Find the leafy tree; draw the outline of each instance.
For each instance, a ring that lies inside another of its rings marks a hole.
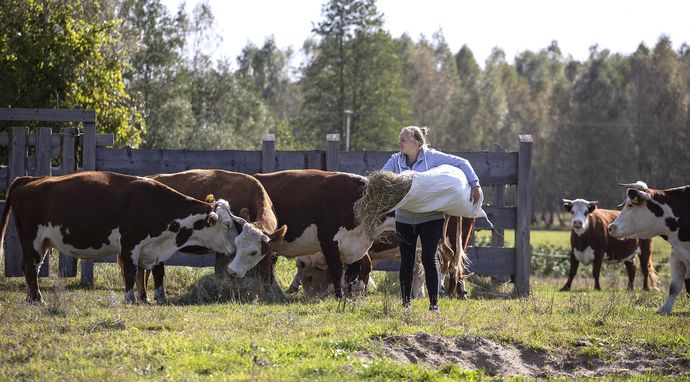
[[[184,80],[189,79],[184,66],[182,50],[185,45],[186,31],[189,21],[181,8],[174,17],[159,0],[121,0],[118,16],[123,20],[121,27],[123,37],[120,44],[127,53],[131,69],[125,72],[128,91],[136,101],[139,109],[143,112],[147,127],[147,133],[143,143],[145,147],[165,147],[163,142],[172,139],[184,125],[191,122],[191,106],[186,104],[186,94],[188,86]]]
[[[456,65],[453,55],[445,41],[442,31],[437,31],[430,42],[423,37],[414,47],[409,58],[411,69],[407,71],[405,79],[406,85],[410,94],[410,102],[413,112],[413,119],[417,125],[431,127],[431,138],[433,145],[447,149],[457,149],[450,145],[454,140],[455,133],[452,124],[458,102],[459,92],[459,82]]]
[[[351,149],[395,148],[397,131],[407,119],[408,109],[401,76],[401,61],[396,52],[397,45],[388,33],[382,30],[382,19],[376,8],[374,0],[330,0],[323,8],[323,20],[313,30],[321,40],[306,45],[313,59],[304,68],[302,84],[304,102],[300,115],[293,120],[295,136],[313,145],[322,145],[325,133],[338,132],[344,138],[346,117],[345,110],[352,110],[351,129]]]
[[[479,92],[480,81],[482,74],[481,69],[477,63],[472,52],[468,46],[464,45],[455,56],[455,60],[458,76],[458,97],[454,109],[451,132],[446,141],[446,145],[450,148],[458,150],[476,150],[480,148],[480,144],[483,132],[478,126],[477,112],[480,103]]]
[[[120,38],[115,21],[89,22],[86,18],[84,7],[77,0],[51,1],[33,1],[7,0],[0,3],[0,70],[3,74],[3,80],[0,84],[0,104],[4,107],[51,108],[72,108],[95,109],[97,113],[99,132],[114,133],[116,144],[136,145],[140,140],[143,127],[141,112],[136,109],[125,89],[122,73],[127,67],[125,56],[116,47]]]
[[[250,43],[245,47],[237,60],[239,66],[238,73],[247,77],[256,92],[260,95],[272,112],[277,122],[284,121],[290,116],[295,114],[300,105],[301,97],[298,86],[291,82],[289,63],[293,54],[291,48],[281,52],[272,36],[265,40],[264,45],[259,48]]]
[[[661,187],[668,187],[687,184],[687,176],[690,166],[676,159],[684,157],[690,140],[690,136],[687,131],[689,98],[687,65],[682,65],[678,54],[672,50],[671,40],[663,35],[651,52],[642,44],[630,58],[630,67],[628,85],[631,119],[634,126],[635,144],[635,172],[638,178],[643,179],[652,186]]]

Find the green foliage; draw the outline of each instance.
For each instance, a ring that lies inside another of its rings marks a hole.
[[[396,134],[407,119],[408,111],[401,75],[401,61],[396,52],[396,44],[389,34],[381,29],[382,22],[373,0],[334,0],[324,5],[323,14],[324,20],[318,24],[314,31],[321,39],[310,48],[313,56],[304,69],[302,84],[304,101],[300,115],[291,122],[295,136],[320,148],[326,134],[336,132],[341,135],[341,142],[345,142],[346,110],[352,110],[351,127],[351,149],[394,148]]]
[[[88,22],[80,1],[28,1],[10,0],[0,2],[0,70],[3,74],[3,80],[0,84],[0,103],[3,107],[46,108],[76,108],[96,110],[98,117],[98,131],[102,133],[113,133],[118,144],[138,144],[143,128],[142,114],[133,106],[121,73],[129,67],[124,55],[118,48],[119,37],[116,20]]]

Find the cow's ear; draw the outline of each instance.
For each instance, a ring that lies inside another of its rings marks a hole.
[[[271,241],[274,241],[283,239],[287,231],[287,227],[286,225],[282,225],[282,226],[272,233],[268,235]]]
[[[249,213],[248,208],[244,207],[240,210],[239,215],[240,217],[247,221],[251,221]]]
[[[208,194],[205,199],[206,202],[209,203],[213,203],[215,200],[215,198],[213,194]]]
[[[218,220],[218,215],[214,212],[210,212],[207,218],[207,224],[210,226],[212,226],[216,224]]]
[[[632,205],[637,206],[646,201],[650,200],[651,196],[647,193],[646,192],[631,188],[627,190],[627,195]]]
[[[597,209],[598,205],[598,201],[592,201],[588,203],[588,212],[591,213]]]
[[[567,212],[571,212],[572,208],[572,200],[564,199],[563,199],[562,200],[563,209]]]

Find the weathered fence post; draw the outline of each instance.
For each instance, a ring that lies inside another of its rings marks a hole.
[[[47,176],[51,175],[52,149],[52,129],[48,127],[40,127],[37,132],[35,162],[35,176]],[[49,276],[50,260],[50,250],[45,255],[39,274],[40,277],[45,277]]]
[[[505,205],[504,197],[505,189],[505,185],[502,184],[500,185],[493,186],[494,190],[494,197],[492,203],[495,207],[504,207]],[[497,229],[492,231],[492,247],[504,247],[504,229]],[[504,152],[507,150],[503,149],[499,144],[494,144],[492,150],[494,152]]]
[[[75,144],[77,128],[66,127],[62,129],[61,140],[61,173],[64,175],[76,172]],[[60,277],[75,277],[77,272],[77,257],[67,256],[61,253],[59,256],[58,268]]]
[[[339,171],[339,151],[340,139],[339,134],[327,134],[326,157],[326,171]]]
[[[515,285],[517,296],[528,296],[530,292],[529,280],[531,265],[530,230],[532,205],[531,196],[531,166],[532,144],[533,140],[531,135],[519,135],[518,166],[518,180],[516,200],[517,218],[515,236],[516,262],[516,276]]]
[[[17,177],[26,175],[26,168],[27,142],[28,128],[24,127],[12,127],[10,130],[8,167],[8,191],[12,183]],[[21,265],[22,255],[22,251],[16,231],[14,222],[14,218],[10,216],[5,238],[6,246],[5,256],[6,260],[5,275],[8,277],[14,277],[23,275],[23,271]]]
[[[264,134],[262,141],[262,173],[275,172],[276,150],[275,134]]]
[[[96,165],[96,122],[94,117],[94,122],[85,122],[82,147],[83,157],[83,169],[86,171],[95,171]],[[94,280],[94,264],[93,260],[87,260],[81,259],[81,287],[89,287],[93,286]]]

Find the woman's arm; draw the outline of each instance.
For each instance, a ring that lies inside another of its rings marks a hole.
[[[435,167],[444,164],[448,164],[461,169],[468,179],[469,184],[473,187],[480,187],[479,180],[474,170],[468,160],[454,155],[435,150],[433,150],[432,155],[431,166]]]
[[[387,162],[382,168],[381,170],[386,171],[390,171],[395,173],[399,173],[398,168],[396,165],[399,153],[396,153],[392,155],[391,156]]]

